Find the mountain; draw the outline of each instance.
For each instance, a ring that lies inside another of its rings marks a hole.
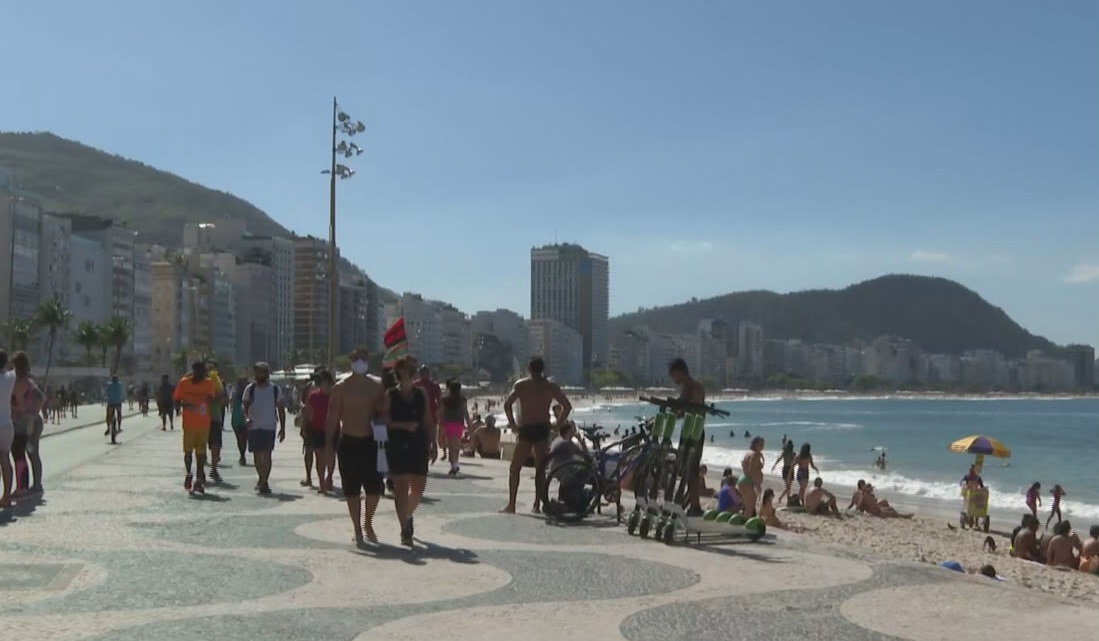
[[[216,222],[220,220],[244,220],[250,233],[290,237],[292,233],[254,205],[229,193],[211,189],[173,174],[48,133],[0,133],[0,175],[6,170],[13,174],[13,186],[40,198],[45,211],[89,214],[111,219],[139,233],[140,242],[175,247],[182,246],[182,230],[185,223]],[[398,296],[383,287],[380,294],[385,301],[395,300]],[[345,267],[356,267],[342,256]]]
[[[1001,309],[990,304],[973,291],[949,279],[909,275],[887,275],[838,290],[812,290],[783,294],[766,291],[751,291],[736,293],[664,307],[653,308],[612,318],[610,322],[613,332],[644,325],[656,331],[672,333],[696,333],[700,319],[723,318],[734,325],[744,320],[759,324],[767,338],[798,339],[811,343],[842,344],[857,340],[869,341],[884,334],[915,340],[926,352],[959,354],[967,350],[986,348],[998,351],[1009,357],[1022,357],[1030,349],[1053,351],[1058,348],[1045,338],[1033,335],[1015,322]]]
[[[143,241],[173,247],[181,245],[183,224],[191,222],[215,222],[219,219],[244,219],[250,232],[261,235],[289,236],[289,232],[257,207],[231,194],[210,189],[170,173],[48,133],[0,133],[0,170],[8,169],[14,174],[14,186],[41,197],[45,211],[76,212],[110,218],[139,232]]]

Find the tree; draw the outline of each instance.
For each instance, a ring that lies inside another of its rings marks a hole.
[[[611,369],[593,369],[590,373],[590,378],[592,386],[597,390],[606,387],[612,387],[621,385],[625,379],[621,372]]]
[[[75,342],[85,349],[86,364],[90,364],[94,362],[93,349],[100,346],[100,326],[93,322],[89,321],[81,321],[77,327],[73,335]]]
[[[181,351],[172,358],[172,363],[175,368],[177,373],[185,372],[188,368],[190,360],[190,356],[186,350],[179,350]]]
[[[72,317],[72,313],[59,299],[55,298],[41,303],[36,311],[35,322],[38,327],[46,329],[47,333],[47,355],[43,383],[47,382],[52,363],[54,348],[59,332],[66,329]]]
[[[103,332],[105,340],[104,343],[115,350],[111,371],[112,375],[117,374],[123,350],[125,346],[129,341],[131,336],[131,326],[129,321],[123,317],[115,316],[104,327]]]
[[[10,318],[3,323],[2,330],[8,342],[11,346],[12,351],[22,350],[26,350],[28,345],[35,333],[35,324],[30,320]]]

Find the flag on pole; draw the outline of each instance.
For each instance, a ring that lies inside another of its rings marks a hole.
[[[384,339],[384,343],[386,351],[383,361],[383,367],[393,367],[398,359],[408,355],[409,351],[403,316],[398,318],[390,328],[385,332]]]

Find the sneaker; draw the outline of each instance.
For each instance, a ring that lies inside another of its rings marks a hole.
[[[260,494],[264,495],[268,495],[272,494],[272,491],[268,484],[263,484],[259,489]]]
[[[221,483],[222,479],[220,474],[217,469],[212,469],[210,473],[210,478],[216,483]]]
[[[193,485],[193,477],[190,473],[185,476],[184,486],[185,490],[191,490]]]

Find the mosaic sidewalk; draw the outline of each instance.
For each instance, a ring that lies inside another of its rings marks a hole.
[[[377,525],[382,544],[358,548],[351,544],[351,526],[342,500],[319,496],[301,488],[300,444],[295,433],[276,452],[272,497],[255,496],[253,468],[237,466],[234,448],[221,486],[212,486],[204,498],[190,498],[183,490],[178,434],[160,432],[152,419],[129,419],[126,443],[52,481],[41,505],[17,507],[19,517],[0,527],[0,637],[27,640],[279,641],[450,640],[603,640],[652,641],[753,639],[845,640],[1019,639],[1044,635],[1065,641],[1099,638],[1099,618],[1095,612],[1008,585],[923,566],[872,562],[791,534],[758,543],[671,547],[630,537],[609,518],[564,528],[531,516],[496,514],[504,502],[505,466],[495,461],[464,461],[464,478],[448,479],[442,462],[434,467],[426,499],[416,518],[417,547],[412,553],[401,547],[391,501],[382,501]],[[528,499],[532,485],[527,474],[522,492]]]

